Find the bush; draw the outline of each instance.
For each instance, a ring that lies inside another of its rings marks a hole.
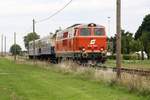
[[[116,55],[109,55],[111,56],[107,56],[107,59],[115,60],[116,59]]]
[[[131,55],[123,55],[123,59],[126,60],[131,60]]]
[[[139,56],[138,58],[138,55],[134,54],[127,54],[123,55],[123,60],[138,60]]]
[[[123,54],[122,56],[123,60],[139,60],[139,56],[136,54]],[[111,56],[107,56],[107,59],[116,60],[116,55],[109,55]]]

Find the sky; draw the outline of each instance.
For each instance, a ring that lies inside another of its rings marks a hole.
[[[23,50],[25,50],[24,46],[23,37],[28,34],[26,33],[32,32],[32,20],[33,18],[37,21],[41,20],[45,18],[46,18],[60,9],[67,3],[71,0],[0,0],[0,41],[2,33],[7,39],[7,51],[9,51],[10,47],[13,43],[13,35],[15,31],[17,35],[17,43],[21,46]],[[73,0],[72,3],[61,12],[47,21],[39,23],[36,24],[36,32],[42,37],[49,35],[50,32],[53,32],[60,27],[63,29],[77,23],[94,23],[98,24],[103,25],[106,27],[108,37],[113,36],[116,34],[116,0]],[[148,0],[122,0],[122,15],[121,13],[122,18],[121,27],[125,30],[134,33],[136,32],[139,26],[140,26],[145,15],[150,14],[150,1]],[[109,23],[108,18],[108,17],[111,17]],[[1,41],[0,43],[0,48],[1,46]],[[109,34],[108,30],[110,30]],[[107,28],[110,27],[109,29]]]

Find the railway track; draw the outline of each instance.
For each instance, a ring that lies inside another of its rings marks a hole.
[[[142,76],[150,76],[150,70],[146,70],[136,69],[122,68],[121,67],[121,72],[129,73],[130,74],[134,74]],[[113,72],[114,70],[116,73],[117,69],[118,68],[113,68]]]
[[[136,69],[126,68],[122,67],[121,70],[121,72],[132,74],[143,76],[149,76],[150,78],[150,70],[140,69]],[[113,72],[117,72],[117,68],[105,66],[96,66],[87,64],[82,66],[85,66],[83,67],[90,66],[91,66],[99,70],[112,70]],[[77,62],[77,64],[81,66],[81,64],[78,64]]]
[[[132,74],[143,76],[150,76],[150,70],[136,69],[124,68],[119,69],[121,70],[121,72]],[[106,70],[110,69],[114,72],[117,72],[118,69],[113,67],[108,67],[105,66],[97,68],[100,70]]]
[[[136,75],[145,76],[149,76],[150,78],[150,69],[145,70],[147,69],[137,69],[133,68],[135,69],[122,67],[121,69],[120,69],[122,73],[126,73]],[[114,67],[111,67],[100,65],[99,66],[97,65],[85,64],[87,65],[83,65],[84,67],[89,66],[95,68],[99,70],[105,70],[103,71],[108,70],[112,70],[113,72],[117,72],[118,69]]]

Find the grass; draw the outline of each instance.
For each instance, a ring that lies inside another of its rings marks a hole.
[[[123,60],[122,62],[122,66],[128,68],[135,68],[142,69],[146,69],[150,70],[150,60]],[[111,67],[115,67],[116,65],[116,60],[110,60],[108,59],[105,64],[106,66]]]
[[[126,88],[120,87],[112,87],[107,84],[105,84],[102,82],[98,82],[81,77],[79,75],[69,74],[60,73],[60,72],[53,70],[53,65],[50,66],[52,67],[48,69],[44,69],[44,68],[26,64],[16,64],[13,62],[9,60],[3,59],[0,58],[0,100],[150,100],[150,97],[148,96],[143,97],[134,93],[129,93]]]

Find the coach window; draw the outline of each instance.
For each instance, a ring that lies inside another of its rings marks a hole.
[[[80,32],[80,36],[90,36],[91,34],[90,29],[88,28],[81,28]]]
[[[102,28],[95,28],[94,33],[95,36],[100,36],[104,35],[104,29]]]
[[[32,43],[31,44],[30,42],[29,47],[31,50],[33,46],[32,47]]]

